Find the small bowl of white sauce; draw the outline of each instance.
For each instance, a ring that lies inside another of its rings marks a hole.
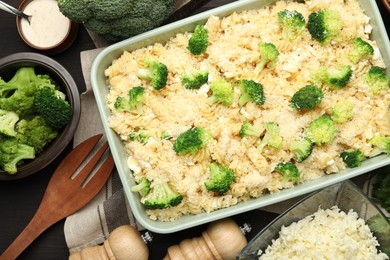
[[[18,32],[25,43],[34,49],[45,52],[47,54],[57,54],[67,49],[73,42],[77,34],[78,28],[78,24],[70,20],[61,13],[57,4],[57,0],[23,0],[18,9],[31,16],[30,22],[26,19],[18,17],[16,19]]]

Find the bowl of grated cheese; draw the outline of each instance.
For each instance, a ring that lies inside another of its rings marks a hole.
[[[380,209],[351,181],[347,180],[330,186],[307,196],[282,214],[256,235],[237,256],[237,259],[364,259],[389,259],[390,249],[390,223]]]

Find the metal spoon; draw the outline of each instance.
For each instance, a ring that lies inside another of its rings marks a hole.
[[[28,15],[17,9],[2,1],[0,1],[0,9],[1,9],[8,12],[18,16],[22,18],[28,19],[27,20],[30,25],[32,15]]]

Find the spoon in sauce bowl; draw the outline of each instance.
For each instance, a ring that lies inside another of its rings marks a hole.
[[[2,1],[0,1],[0,9],[1,9],[5,11],[13,14],[26,19],[30,25],[31,21],[32,16],[30,15],[28,15],[17,9]]]

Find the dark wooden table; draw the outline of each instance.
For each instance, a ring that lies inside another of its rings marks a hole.
[[[0,253],[4,251],[8,246],[24,228],[33,216],[40,202],[47,184],[52,173],[63,157],[71,150],[70,145],[59,158],[55,161],[46,169],[37,174],[22,180],[13,182],[0,182]],[[45,232],[29,246],[19,259],[37,259],[42,260],[63,259],[67,259],[69,255],[65,241],[63,229],[64,221],[60,221]],[[84,79],[81,72],[80,57],[80,51],[89,50],[95,47],[85,29],[81,25],[75,42],[69,49],[62,53],[52,57],[63,65],[71,74],[74,78],[81,93],[85,89]],[[14,53],[34,51],[22,42],[17,32],[15,22],[15,17],[7,13],[0,10],[0,58]],[[150,254],[150,259],[161,259],[165,256],[166,250],[170,245],[175,244],[186,238],[191,238],[199,235],[207,227],[204,225],[188,230],[166,235],[154,234],[154,240],[149,244]],[[246,236],[249,240],[259,231],[275,218],[275,214],[262,211],[255,211],[242,214],[234,217],[237,223],[241,224],[245,222],[253,224],[253,231]],[[200,12],[228,3],[233,2],[233,0],[211,0],[193,12],[193,14]],[[384,8],[380,0],[376,0],[389,33],[390,23],[389,14],[385,12]],[[7,0],[6,2],[11,5],[17,7],[20,0]]]

